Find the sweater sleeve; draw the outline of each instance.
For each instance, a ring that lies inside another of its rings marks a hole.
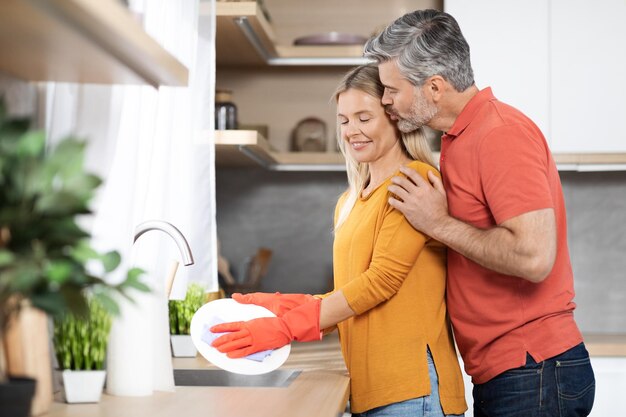
[[[368,269],[339,289],[341,289],[349,305],[356,314],[360,314],[391,298],[400,288],[425,245],[428,237],[414,229],[400,211],[396,210],[386,203],[383,213],[383,217],[374,246],[372,257]],[[419,170],[421,175],[426,177],[426,171]]]

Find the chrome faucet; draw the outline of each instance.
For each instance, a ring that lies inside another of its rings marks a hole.
[[[136,226],[135,231],[134,242],[136,242],[139,237],[150,230],[159,230],[164,232],[170,236],[175,242],[181,254],[185,267],[194,264],[193,256],[191,250],[187,241],[183,234],[174,226],[167,222],[159,220],[149,220],[151,221],[146,221]]]

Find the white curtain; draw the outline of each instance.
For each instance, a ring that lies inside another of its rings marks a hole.
[[[107,391],[113,395],[148,396],[155,390],[174,390],[169,340],[167,299],[164,289],[166,274],[172,263],[182,259],[173,240],[163,232],[155,231],[145,234],[133,245],[134,228],[145,220],[164,220],[176,226],[188,239],[195,261],[194,265],[178,269],[172,292],[172,298],[182,298],[189,282],[201,282],[208,292],[217,291],[214,144],[197,142],[198,132],[213,129],[213,111],[215,75],[215,16],[199,18],[197,0],[143,0],[130,5],[143,16],[143,25],[147,32],[189,69],[189,87],[184,87],[106,86],[49,83],[46,92],[46,127],[51,144],[70,133],[88,139],[86,167],[105,179],[94,204],[95,215],[86,222],[92,233],[94,247],[102,251],[116,249],[122,254],[122,266],[108,278],[112,283],[121,280],[130,267],[139,266],[147,272],[142,279],[154,290],[149,294],[133,293],[135,304],[122,302],[122,314],[114,323],[109,343],[107,361]]]

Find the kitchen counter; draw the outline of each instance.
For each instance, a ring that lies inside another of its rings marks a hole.
[[[189,417],[207,417],[211,416],[228,417],[279,417],[283,416],[296,417],[326,416],[335,417],[342,415],[349,397],[349,379],[340,351],[338,337],[336,333],[325,336],[324,341],[305,343],[293,343],[290,357],[280,369],[299,369],[303,372],[286,387],[277,388],[255,387],[177,387],[175,392],[156,392],[150,397],[123,397],[103,395],[99,404],[68,404],[55,402],[47,416],[56,417],[112,417],[139,416],[162,417],[180,416]],[[174,369],[216,369],[202,357],[192,358],[173,358]]]
[[[308,343],[293,343],[290,357],[280,369],[300,369],[304,371],[286,388],[236,387],[176,387],[176,393],[157,392],[147,397],[119,397],[104,395],[98,404],[68,404],[55,402],[47,416],[56,417],[115,417],[136,416],[167,417],[171,416],[200,417],[216,416],[223,417],[305,416],[336,417],[342,414],[348,399],[349,391],[349,380],[339,348],[338,336],[336,332],[325,337],[323,341]],[[626,334],[585,334],[585,343],[592,357],[626,357]],[[215,367],[199,355],[195,358],[173,358],[174,369],[214,369]]]
[[[626,334],[602,334],[587,333],[583,334],[586,347],[592,357],[626,357]]]

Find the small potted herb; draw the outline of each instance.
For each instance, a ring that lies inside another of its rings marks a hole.
[[[85,318],[71,313],[66,314],[59,318],[54,320],[54,330],[53,341],[59,366],[63,371],[62,373],[66,402],[73,403],[99,402],[105,380],[104,364],[108,340],[112,319],[110,314],[96,298],[91,298],[88,303],[88,312]]]
[[[204,287],[194,283],[188,287],[184,300],[169,300],[169,315],[171,342],[173,356],[178,357],[192,357],[196,356],[197,352],[190,335],[190,328],[191,320],[196,311],[204,304],[206,297]]]

